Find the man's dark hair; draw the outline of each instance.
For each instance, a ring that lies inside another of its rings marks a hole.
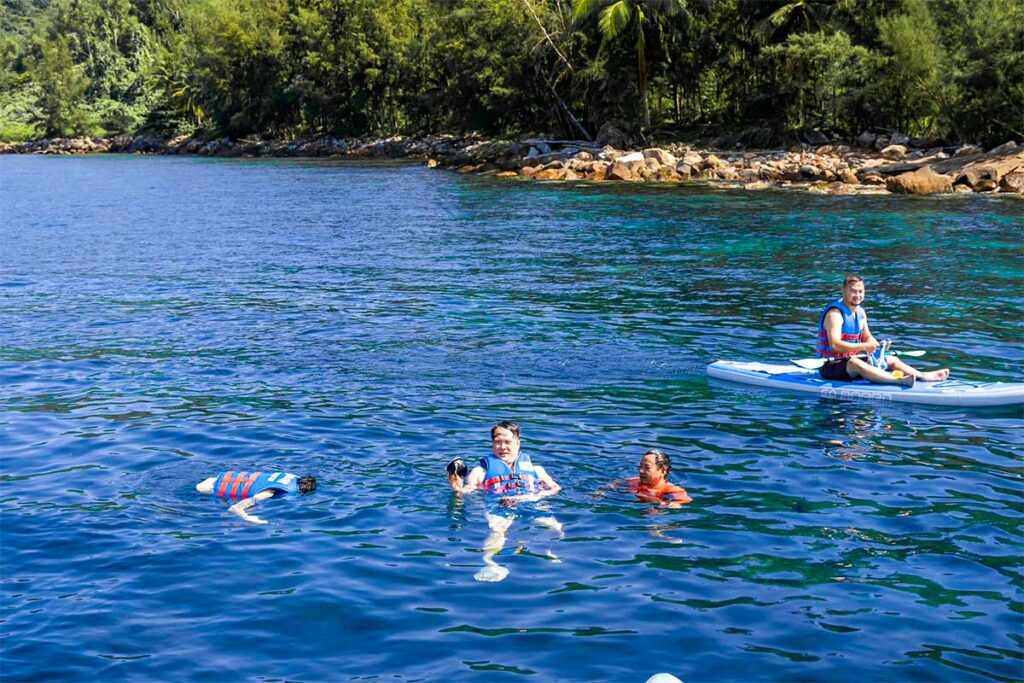
[[[505,429],[512,433],[513,436],[518,439],[520,438],[520,428],[516,423],[509,421],[500,421],[491,428],[491,440],[493,441],[497,429]]]
[[[863,283],[864,281],[862,277],[858,275],[854,274],[848,274],[845,278],[843,282],[843,288],[844,290],[849,286],[855,283],[859,282]]]
[[[666,475],[671,471],[671,459],[664,451],[653,449],[646,452],[643,457],[649,455],[653,456],[655,462],[658,467],[664,470]]]
[[[312,476],[307,475],[299,478],[298,483],[299,493],[302,494],[308,493],[314,491],[317,487],[317,480]]]

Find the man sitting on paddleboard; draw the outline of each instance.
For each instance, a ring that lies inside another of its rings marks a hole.
[[[816,348],[818,357],[828,359],[818,372],[823,379],[833,381],[852,381],[859,377],[874,383],[913,386],[915,380],[930,381],[939,381],[947,379],[950,372],[947,368],[923,373],[894,357],[886,356],[881,367],[873,366],[865,356],[875,353],[881,344],[870,333],[865,312],[861,305],[865,297],[864,279],[856,275],[849,275],[844,280],[841,298],[825,306],[819,318],[817,343]]]
[[[238,500],[229,510],[247,521],[258,524],[267,524],[264,520],[246,511],[256,503],[279,494],[308,493],[316,489],[317,483],[315,478],[311,476],[298,477],[297,475],[281,472],[237,471],[226,471],[204,480],[196,485],[196,490],[201,493],[214,494],[219,497]]]
[[[507,531],[517,516],[516,507],[523,503],[532,503],[557,493],[562,489],[541,466],[533,463],[528,455],[520,453],[520,428],[516,423],[504,421],[491,427],[492,454],[481,459],[479,464],[464,476],[466,469],[461,461],[448,463],[448,482],[453,491],[460,494],[482,491],[495,497],[486,515],[491,532],[484,544],[484,561],[487,566],[474,577],[479,581],[500,581],[508,575],[508,569],[497,564],[492,558],[504,547]],[[553,516],[535,517],[537,523],[561,533],[561,525]]]

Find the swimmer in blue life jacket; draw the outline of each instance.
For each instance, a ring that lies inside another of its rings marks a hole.
[[[492,454],[481,459],[480,464],[467,473],[467,467],[458,459],[448,464],[448,483],[456,494],[467,494],[481,491],[496,497],[500,509],[486,512],[490,533],[484,544],[484,562],[487,566],[474,576],[479,581],[500,581],[507,577],[508,569],[497,564],[493,558],[504,546],[508,529],[516,517],[515,508],[522,503],[533,503],[558,493],[562,489],[541,466],[533,463],[529,456],[520,452],[520,427],[513,422],[503,421],[491,427],[491,440]],[[553,516],[535,517],[536,522],[561,534],[562,526]]]
[[[849,275],[844,279],[841,298],[826,305],[819,317],[816,351],[819,358],[825,358],[827,362],[818,370],[822,379],[833,381],[852,381],[860,377],[872,383],[913,386],[916,381],[941,381],[949,378],[950,370],[945,368],[927,372],[918,371],[894,356],[884,356],[877,367],[868,359],[859,356],[873,356],[881,344],[870,332],[865,311],[861,306],[866,294],[863,279],[857,275]]]
[[[299,477],[293,474],[281,472],[239,471],[224,471],[197,484],[195,489],[200,493],[213,494],[219,497],[239,500],[228,509],[247,521],[258,524],[266,524],[266,521],[246,511],[258,502],[282,494],[303,494],[311,492],[317,488],[317,480],[312,476]]]

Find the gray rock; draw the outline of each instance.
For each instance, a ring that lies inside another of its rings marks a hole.
[[[969,144],[965,144],[960,147],[954,152],[953,156],[958,157],[971,155],[978,154],[982,153],[982,149],[974,145]]]
[[[876,135],[867,131],[863,131],[856,139],[858,144],[863,147],[872,147],[874,144],[877,137]]]
[[[909,137],[897,131],[892,133],[890,140],[890,144],[895,145],[907,145],[910,141]]]
[[[597,143],[603,146],[607,145],[621,149],[629,147],[629,138],[618,128],[609,122],[605,122],[601,127],[596,137]]]
[[[1013,141],[1010,141],[988,151],[990,155],[1000,155],[1018,151],[1018,147],[1017,143]]]

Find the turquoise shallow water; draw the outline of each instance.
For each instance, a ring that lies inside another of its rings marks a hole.
[[[929,352],[922,366],[952,365],[960,377],[1024,381],[1024,204],[1004,197],[834,197],[679,188],[539,185],[457,176],[410,165],[124,157],[41,158],[0,156],[0,431],[0,676],[5,680],[493,680],[640,681],[663,669],[688,681],[1019,680],[1023,677],[1021,411],[952,409],[827,401],[729,386],[704,377],[710,360],[808,356],[817,312],[848,269],[868,277],[868,309],[875,333]],[[524,446],[567,490],[550,502],[566,536],[524,522],[513,527],[502,563],[512,572],[502,584],[475,583],[485,531],[480,500],[456,501],[441,478],[445,461],[486,453],[490,423],[507,417],[523,424]],[[248,525],[193,489],[196,481],[228,468],[281,469],[320,477],[316,494],[260,504],[267,526]],[[604,487],[630,474],[648,447],[665,448],[695,502],[679,510],[652,510]]]

